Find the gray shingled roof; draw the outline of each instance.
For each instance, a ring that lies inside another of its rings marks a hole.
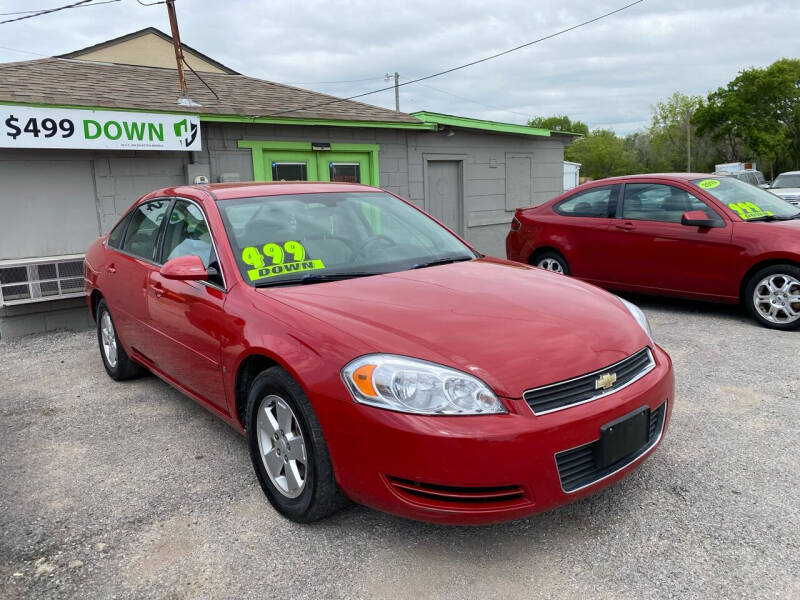
[[[219,101],[191,71],[185,71],[189,96],[202,106],[186,107],[178,105],[179,88],[177,72],[173,69],[125,65],[56,58],[45,58],[37,60],[0,64],[0,102],[36,103],[125,109],[126,108],[222,115],[267,116],[422,124],[419,120],[407,114],[353,101],[330,102],[340,99],[324,94],[236,74],[201,73],[202,77],[219,96]],[[285,111],[299,107],[314,107],[290,112]]]

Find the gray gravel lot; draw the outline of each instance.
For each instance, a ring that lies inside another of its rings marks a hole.
[[[800,467],[797,460],[800,420],[800,334],[761,329],[735,308],[635,297],[649,315],[656,337],[675,359],[678,394],[671,427],[661,448],[637,471],[619,485],[573,505],[518,522],[480,528],[456,528],[414,523],[356,506],[322,522],[306,527],[282,519],[268,505],[252,472],[244,438],[153,376],[118,385],[103,372],[93,332],[49,334],[0,344],[0,597],[5,598],[389,598],[784,598],[800,598]]]

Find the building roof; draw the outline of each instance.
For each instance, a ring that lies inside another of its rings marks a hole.
[[[218,99],[191,70],[185,71],[189,96],[201,106],[185,106],[176,104],[180,93],[176,69],[126,65],[54,57],[28,61],[0,64],[0,103],[38,104],[59,106],[194,113],[209,116],[205,120],[235,120],[279,123],[316,120],[323,124],[382,124],[386,127],[432,129],[411,115],[303,89],[237,74],[219,73],[202,73],[201,77],[216,94]]]
[[[148,27],[137,31],[68,53],[57,56],[59,58],[91,59],[91,57],[96,56],[103,51],[116,46],[123,47],[133,40],[153,35],[172,45],[174,39],[169,35],[154,27]],[[238,74],[236,71],[185,44],[181,43],[185,58],[191,59],[193,55],[198,60],[201,66],[203,61],[221,71],[230,74]],[[197,70],[207,71],[200,66],[192,65]],[[143,65],[141,62],[129,63]]]
[[[548,137],[555,135],[582,136],[579,134],[543,129],[522,125],[470,118],[425,111],[419,111],[410,114],[426,123],[430,123],[445,126],[464,128],[498,133]]]

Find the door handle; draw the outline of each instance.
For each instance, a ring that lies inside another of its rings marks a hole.
[[[115,268],[114,264],[110,264],[112,265],[108,265],[106,269],[106,273],[112,275],[116,273],[117,271],[116,266]]]
[[[151,284],[150,287],[156,297],[160,297],[159,298],[163,296],[165,292],[164,288],[158,283],[154,284]]]
[[[626,222],[622,224],[616,224],[615,227],[622,230],[629,231],[634,229],[635,227],[633,223],[629,222]]]

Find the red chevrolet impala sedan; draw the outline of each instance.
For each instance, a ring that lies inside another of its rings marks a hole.
[[[153,192],[136,202],[108,235],[97,240],[86,253],[86,287],[105,369],[117,381],[149,370],[246,435],[255,472],[271,504],[286,517],[306,523],[332,513],[348,499],[409,518],[446,523],[487,523],[522,517],[561,505],[610,485],[638,466],[659,444],[669,420],[675,390],[670,357],[654,343],[645,317],[638,308],[596,287],[528,266],[481,256],[454,234],[408,202],[378,189],[358,185],[277,183],[174,187]]]
[[[507,258],[570,275],[609,289],[744,304],[759,323],[775,329],[800,328],[800,210],[775,195],[731,177],[696,174],[620,176],[584,184],[540,206],[517,210],[506,240]]]

